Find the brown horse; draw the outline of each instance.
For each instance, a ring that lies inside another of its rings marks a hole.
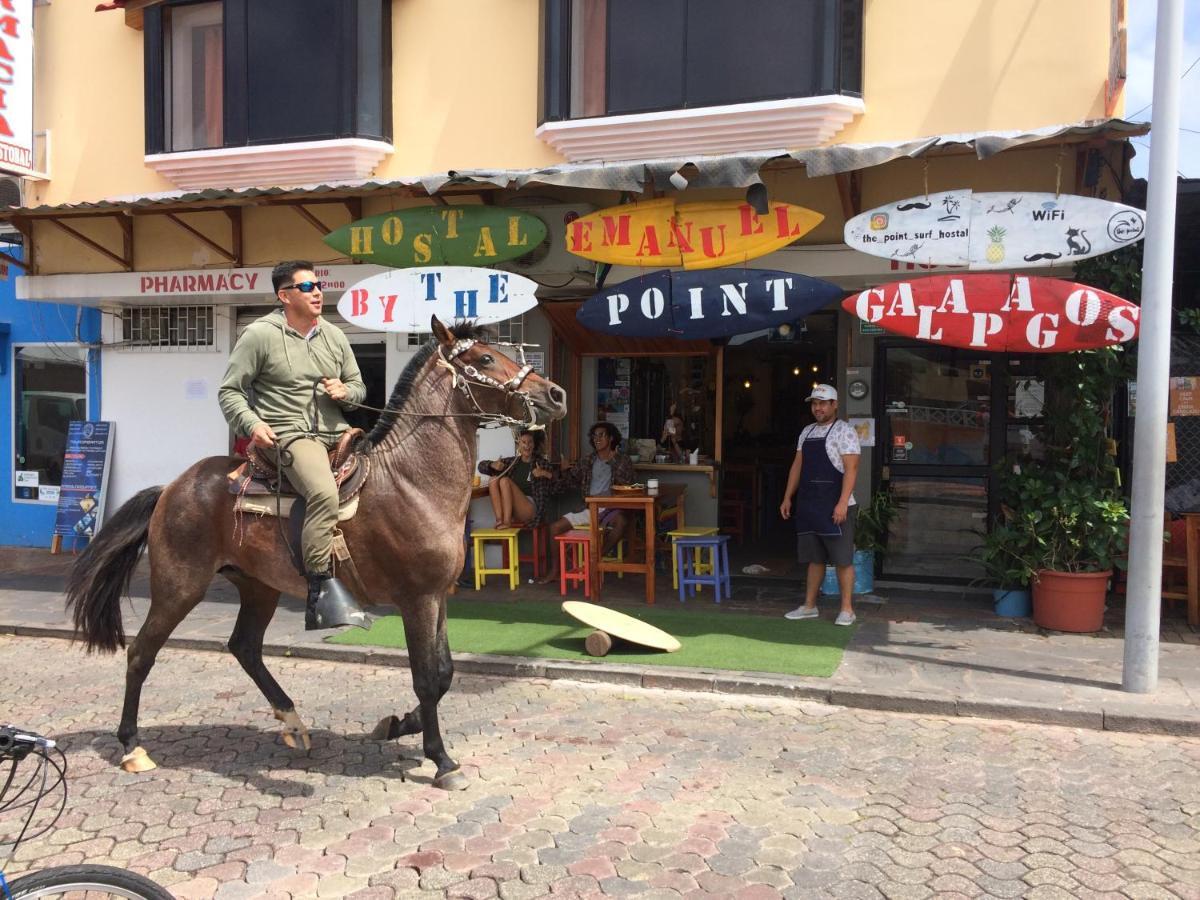
[[[360,603],[394,603],[403,618],[417,707],[403,717],[388,716],[381,725],[387,738],[423,732],[423,754],[437,765],[435,785],[453,790],[466,787],[466,779],[447,752],[438,726],[437,705],[452,683],[453,669],[446,633],[446,595],[464,566],[463,534],[476,458],[477,428],[485,421],[522,425],[561,418],[566,412],[565,391],[482,342],[482,329],[456,323],[453,332],[434,317],[432,338],[407,365],[369,438],[370,473],[360,495],[357,515],[340,524],[367,595],[358,597]],[[142,772],[155,766],[139,743],[137,717],[142,686],[168,636],[204,596],[214,574],[221,573],[238,588],[241,604],[228,647],[271,705],[289,746],[311,743],[292,701],[264,666],[261,645],[281,592],[304,597],[306,583],[293,567],[277,519],[247,515],[238,534],[226,476],[239,461],[225,456],[200,460],[168,486],[144,489],[119,508],[80,556],[67,583],[67,604],[89,651],[113,652],[125,644],[120,605],[144,546],[149,548],[151,601],[144,624],[128,648],[125,698],[118,736],[124,748],[123,768]]]

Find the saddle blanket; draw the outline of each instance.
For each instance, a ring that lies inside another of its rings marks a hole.
[[[234,511],[261,516],[267,515],[272,516],[278,515],[285,520],[289,517],[295,498],[285,496],[280,498],[277,506],[276,498],[272,495],[239,495],[235,501]],[[339,506],[338,515],[338,522],[350,520],[356,513],[360,502],[357,494]]]

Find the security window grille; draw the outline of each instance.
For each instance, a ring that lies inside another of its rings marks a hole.
[[[409,332],[407,335],[407,347],[422,347],[433,335],[428,332]]]
[[[521,343],[524,339],[524,318],[523,314],[517,317],[492,324],[488,326],[496,335],[496,340],[501,343]],[[432,334],[428,332],[408,332],[406,336],[406,347],[421,347],[432,338]]]
[[[522,313],[522,315],[496,323],[491,327],[495,330],[498,342],[518,344],[524,342],[524,317]]]
[[[215,343],[215,308],[211,306],[158,306],[127,309],[122,313],[123,343],[129,349],[153,350],[158,349],[197,349],[213,347]]]

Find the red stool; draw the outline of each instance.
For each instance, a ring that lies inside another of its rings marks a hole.
[[[531,541],[531,549],[528,554],[518,555],[518,563],[527,562],[532,563],[534,579],[540,578],[545,570],[548,561],[546,544],[548,532],[547,526],[543,524],[533,526],[525,524],[518,527],[523,531],[528,531]]]
[[[532,563],[534,579],[540,578],[548,562],[546,551],[547,527],[544,523],[536,526],[514,522],[512,526],[518,529],[518,537],[517,544],[519,549],[519,537],[521,532],[528,532],[531,540],[531,552],[522,555],[518,548],[518,566],[522,563]],[[508,566],[507,545],[503,549],[503,565]]]
[[[560,595],[566,596],[569,584],[583,583],[585,598],[591,598],[590,567],[591,536],[589,531],[573,530],[555,537],[559,549]]]

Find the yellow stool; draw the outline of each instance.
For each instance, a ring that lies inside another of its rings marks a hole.
[[[474,558],[475,590],[480,590],[487,575],[494,574],[505,574],[509,576],[510,590],[515,590],[519,582],[519,564],[517,540],[520,529],[514,527],[504,528],[477,529],[472,531]],[[498,568],[486,568],[484,546],[487,541],[502,542],[502,565]]]
[[[668,532],[672,545],[672,569],[673,589],[678,591],[678,569],[679,565],[677,539],[683,537],[703,537],[717,534],[719,530],[717,526],[686,526]],[[695,574],[712,573],[711,563],[701,563],[701,549],[697,547],[694,551],[693,563]],[[698,591],[701,586],[697,586]]]
[[[615,548],[615,553],[602,557],[606,561],[616,561],[620,563],[624,562],[625,539],[621,539],[617,544]],[[619,579],[623,579],[624,572],[618,571],[616,574]]]

